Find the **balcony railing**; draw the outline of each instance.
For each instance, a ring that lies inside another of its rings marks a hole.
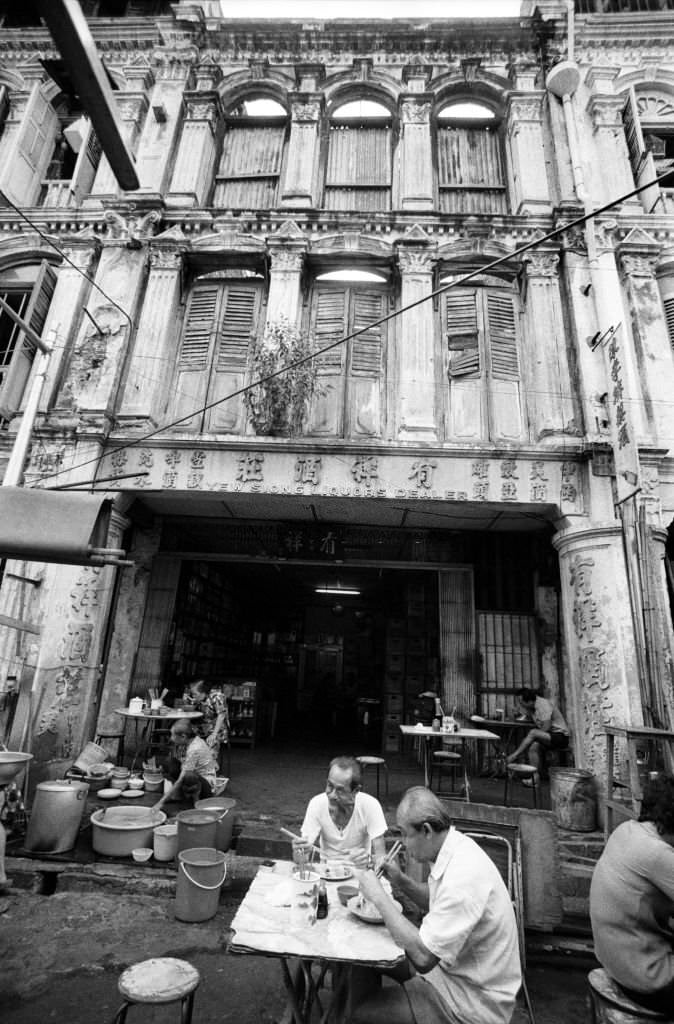
[[[66,180],[43,180],[39,201],[40,206],[55,208],[68,208],[77,206],[76,196],[71,186],[72,184],[70,179]]]

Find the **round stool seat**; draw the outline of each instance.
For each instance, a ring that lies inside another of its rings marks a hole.
[[[433,753],[433,758],[437,760],[452,761],[460,760],[462,756],[458,753],[449,751],[437,751]]]
[[[661,1024],[671,1024],[672,1019],[657,1011],[648,1009],[633,1001],[613,980],[601,967],[591,971],[588,976],[588,981],[593,998],[601,1003],[621,1011],[615,1018],[616,1024],[619,1020],[625,1024],[638,1024],[645,1021],[661,1022]],[[606,1018],[613,1021],[614,1017],[610,1016]]]
[[[167,957],[154,958],[132,965],[123,972],[118,983],[120,993],[128,1000],[135,1003],[170,1003],[183,998],[195,990],[200,981],[200,973],[189,962],[179,959]]]
[[[520,776],[522,778],[531,778],[536,774],[537,770],[535,766],[515,763],[513,763],[506,766],[508,772],[514,775]]]
[[[355,759],[362,765],[381,765],[386,763],[384,758],[376,756],[368,755],[363,756],[359,756]]]

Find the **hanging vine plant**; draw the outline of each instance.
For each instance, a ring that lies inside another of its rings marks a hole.
[[[314,352],[310,340],[286,319],[282,318],[267,324],[263,336],[252,343],[251,370],[253,381],[262,381],[246,391],[243,398],[251,423],[257,434],[296,436],[302,432],[311,400],[316,395],[322,395],[327,391],[318,382],[315,360],[307,358]]]

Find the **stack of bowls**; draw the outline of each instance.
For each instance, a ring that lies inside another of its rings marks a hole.
[[[112,770],[110,782],[110,787],[115,789],[124,790],[127,788],[130,775],[130,771],[128,768],[116,767]]]
[[[143,778],[145,785],[145,790],[152,792],[161,790],[163,787],[163,773],[161,769],[150,769],[146,768],[143,773]]]

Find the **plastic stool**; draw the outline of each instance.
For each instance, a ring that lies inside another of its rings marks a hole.
[[[114,1024],[124,1024],[129,1006],[135,1004],[158,1005],[181,1001],[181,1024],[191,1024],[194,995],[195,991],[201,980],[199,973],[188,961],[167,957],[165,958],[154,958],[132,965],[123,972],[118,983],[119,991],[125,999],[114,1020]]]
[[[592,1024],[645,1024],[651,1022],[662,1024],[674,1024],[674,1016],[669,1016],[646,1008],[634,1002],[610,977],[603,969],[593,969],[588,976],[592,1017]]]
[[[530,780],[533,800],[533,807],[537,808],[538,804],[537,797],[537,784],[536,780],[537,770],[534,766],[530,765],[515,763],[506,765],[505,783],[504,792],[504,806],[509,806],[509,789],[511,781],[521,781]]]
[[[123,764],[125,748],[125,734],[123,730],[121,731],[99,731],[95,737],[95,743],[102,746],[102,741],[110,741],[114,740],[118,741],[117,754],[116,762],[118,766]]]
[[[376,767],[376,786],[377,798],[379,798],[380,790],[380,768],[383,767],[385,772],[386,795],[388,798],[389,790],[389,784],[388,767],[385,759],[377,756],[364,755],[356,757],[356,761],[360,764],[363,778],[367,767]]]
[[[443,750],[433,752],[431,757],[429,779],[429,788],[433,789],[433,777],[436,767],[438,772],[438,784],[437,793],[441,791],[442,772],[446,770],[451,772],[451,792],[455,793],[456,771],[462,767],[462,759],[460,754],[455,752]]]

